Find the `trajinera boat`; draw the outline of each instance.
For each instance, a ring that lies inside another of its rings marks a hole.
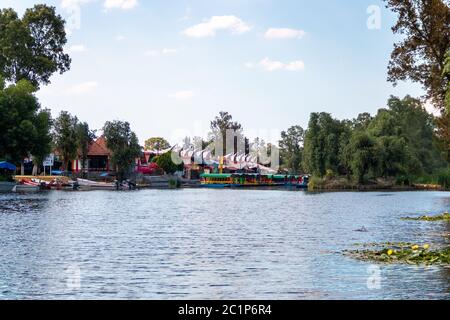
[[[243,173],[241,174],[203,174],[200,176],[201,180],[201,186],[207,188],[228,188],[251,187],[293,187],[301,189],[308,189],[309,176],[305,175],[279,175],[247,174]]]

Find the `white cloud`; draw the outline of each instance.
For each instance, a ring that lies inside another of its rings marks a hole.
[[[247,62],[243,65],[247,68],[254,68],[254,63],[251,62]]]
[[[150,49],[152,50],[147,50],[145,53],[146,56],[156,56],[160,53],[159,52],[158,50]]]
[[[264,36],[265,38],[270,39],[302,39],[306,34],[306,32],[302,30],[298,30],[286,28],[271,28],[266,31],[266,32]]]
[[[179,91],[177,92],[173,95],[170,96],[174,98],[177,100],[189,100],[193,98],[194,98],[195,94],[193,91],[187,90],[182,90],[184,91]]]
[[[105,0],[103,5],[105,9],[118,9],[127,10],[132,9],[138,5],[138,0]]]
[[[125,36],[121,35],[117,35],[116,38],[117,41],[122,41],[126,39]]]
[[[164,48],[162,51],[163,54],[170,54],[177,53],[178,51],[177,49],[169,48]]]
[[[170,54],[174,54],[178,52],[180,50],[173,48],[164,48],[160,50],[158,49],[151,49],[146,51],[145,54],[147,56],[157,56],[161,54],[164,55]]]
[[[280,70],[293,71],[300,71],[304,70],[305,66],[304,62],[300,60],[284,63],[283,62],[270,60],[269,58],[264,58],[264,59],[260,61],[260,65],[264,70],[269,71],[276,71]]]
[[[98,87],[99,86],[98,82],[92,81],[88,81],[90,82],[86,82],[82,83],[69,87],[66,91],[67,94],[79,95],[91,93],[95,91]]]
[[[61,7],[64,9],[80,7],[81,5],[90,3],[95,1],[97,0],[62,0],[61,3]]]
[[[81,45],[74,45],[68,48],[68,53],[78,53],[86,51],[86,47],[84,45],[80,44]]]
[[[190,27],[183,31],[183,34],[189,37],[199,38],[208,37],[213,37],[218,30],[229,30],[235,34],[242,34],[251,30],[250,26],[239,18],[233,15],[228,16],[213,16],[208,20],[202,23]]]

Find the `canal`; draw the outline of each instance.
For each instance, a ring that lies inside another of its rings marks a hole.
[[[343,250],[355,248],[355,244],[381,242],[412,242],[448,245],[449,224],[442,222],[401,221],[405,216],[441,213],[450,209],[450,193],[440,192],[356,192],[312,193],[287,191],[182,189],[178,190],[145,190],[134,192],[48,192],[26,195],[0,194],[0,299],[417,299],[450,299],[450,268],[439,266],[377,265],[355,260],[342,254]],[[355,231],[363,227],[367,232]]]

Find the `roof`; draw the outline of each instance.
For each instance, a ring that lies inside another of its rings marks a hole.
[[[106,139],[104,136],[100,136],[97,140],[92,143],[89,148],[88,156],[110,156],[112,152],[108,149]]]

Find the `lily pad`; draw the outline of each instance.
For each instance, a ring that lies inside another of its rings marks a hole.
[[[430,216],[412,217],[407,217],[401,219],[403,220],[424,221],[443,221],[450,222],[450,213],[446,212],[441,215],[435,216]]]

